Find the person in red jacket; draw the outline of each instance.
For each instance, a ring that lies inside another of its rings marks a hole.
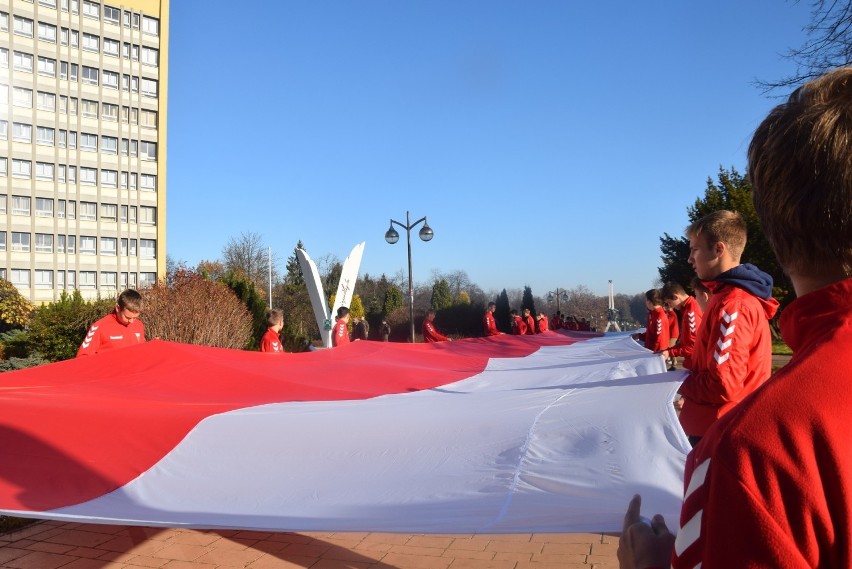
[[[702,320],[703,311],[696,299],[688,295],[681,284],[670,282],[664,285],[662,289],[662,296],[665,303],[674,311],[680,311],[681,317],[680,333],[675,344],[670,349],[663,351],[663,355],[666,359],[683,358],[683,368],[691,369],[691,358],[694,348],[697,330]]]
[[[348,325],[350,318],[350,311],[348,307],[338,307],[337,315],[337,319],[332,330],[332,343],[333,347],[337,347],[349,344],[350,340]]]
[[[510,310],[510,317],[512,324],[512,335],[525,335],[527,330],[527,325],[523,318],[519,315],[515,309]]]
[[[645,347],[651,351],[660,352],[669,348],[669,324],[668,319],[662,306],[662,298],[659,289],[651,289],[645,292],[646,300],[646,306],[648,313],[645,332],[632,335],[632,337],[637,340],[643,342]]]
[[[523,319],[526,325],[526,335],[534,335],[536,332],[535,320],[532,315],[529,308],[523,308]]]
[[[544,313],[540,312],[536,318],[537,326],[537,333],[541,333],[549,330],[548,320]]]
[[[805,568],[852,567],[852,450],[849,439],[852,411],[850,384],[852,377],[852,192],[852,68],[840,68],[804,85],[773,110],[757,129],[749,147],[748,166],[755,211],[781,267],[789,275],[798,298],[785,308],[780,319],[781,335],[794,352],[791,361],[767,383],[713,425],[687,459],[684,486],[686,490],[676,542],[661,516],[655,516],[650,524],[640,521],[641,497],[635,495],[628,508],[617,553],[622,569],[766,567]]]
[[[284,351],[279,335],[280,331],[283,327],[283,311],[276,309],[270,309],[266,314],[268,328],[261,340],[260,345],[260,351],[267,353],[283,353]]]
[[[714,422],[770,378],[772,342],[769,321],[778,309],[778,303],[772,296],[772,277],[751,264],[740,264],[740,257],[745,246],[747,232],[745,222],[739,213],[720,209],[698,220],[687,228],[691,249],[689,261],[712,294],[696,337],[690,372],[678,390],[684,401],[679,418],[682,426],[694,446]]]
[[[434,324],[434,320],[437,312],[433,309],[429,309],[427,312],[422,325],[422,332],[423,338],[426,343],[449,341],[452,339],[438,332]]]
[[[563,324],[562,319],[561,311],[557,311],[552,317],[550,321],[550,329],[555,330],[561,329]]]
[[[143,299],[140,293],[132,289],[127,289],[120,294],[114,309],[111,313],[92,324],[78,350],[77,357],[91,355],[107,350],[135,345],[145,341],[145,334],[144,325],[139,317],[143,307]]]
[[[485,314],[483,318],[484,331],[483,336],[494,336],[502,334],[497,328],[494,313],[496,310],[496,302],[489,302],[487,306]]]

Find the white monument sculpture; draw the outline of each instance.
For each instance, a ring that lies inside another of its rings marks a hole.
[[[321,336],[324,348],[332,348],[331,330],[333,326],[333,319],[339,307],[343,306],[350,307],[363,253],[365,242],[361,242],[354,247],[344,262],[333,306],[329,309],[321,280],[316,265],[303,249],[297,248],[296,253],[305,281]]]

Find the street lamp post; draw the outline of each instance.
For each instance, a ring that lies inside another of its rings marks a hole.
[[[549,291],[547,294],[547,302],[552,303],[555,297],[557,308],[557,312],[560,312],[560,308],[559,304],[560,300],[567,302],[569,298],[565,289],[561,289],[561,294],[559,287],[554,291]]]
[[[433,230],[429,227],[426,216],[423,217],[413,223],[410,223],[409,211],[406,211],[406,224],[391,219],[389,228],[385,235],[385,240],[390,244],[395,244],[399,239],[399,234],[394,228],[394,224],[406,230],[407,236],[408,271],[409,291],[409,309],[410,331],[410,342],[414,344],[415,340],[414,314],[413,307],[414,296],[412,274],[412,262],[410,233],[412,229],[422,222],[423,226],[419,232],[420,239],[424,241],[430,241],[434,235]]]

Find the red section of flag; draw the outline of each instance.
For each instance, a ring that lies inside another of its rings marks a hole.
[[[434,344],[404,344],[358,341],[344,348],[297,354],[265,354],[156,341],[87,357],[0,375],[0,509],[38,512],[80,503],[107,493],[128,483],[162,459],[198,422],[211,415],[264,404],[299,401],[355,400],[429,389],[468,378],[482,371],[491,357],[523,357],[546,345],[566,345],[584,338],[551,332],[534,336],[503,336]]]

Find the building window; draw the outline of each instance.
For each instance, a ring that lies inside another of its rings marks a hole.
[[[140,224],[156,224],[156,207],[140,206]]]
[[[66,245],[66,236],[64,235],[57,235],[57,253],[65,253]]]
[[[156,273],[152,272],[140,272],[139,275],[139,286],[144,288],[152,286],[156,284]]]
[[[0,158],[0,177],[6,177],[7,175],[7,167],[8,167],[6,158]]]
[[[57,206],[56,217],[60,219],[64,219],[66,212],[66,200],[60,199],[57,202]]]
[[[154,66],[154,67],[158,66],[158,50],[153,48],[142,46],[141,51],[141,62],[145,65]]]
[[[12,238],[11,251],[16,252],[30,252],[30,243],[31,237],[29,233],[16,232],[12,232]]]
[[[8,68],[9,64],[9,49],[0,47],[0,68]]]
[[[130,224],[131,223],[137,223],[137,206],[130,206],[129,217]]]
[[[37,127],[36,132],[36,140],[37,144],[44,145],[54,146],[55,129],[47,127]]]
[[[4,120],[0,120],[0,140],[7,140],[8,134],[8,121]]]
[[[91,289],[96,288],[96,271],[80,271],[79,288],[84,289],[82,288]]]
[[[28,124],[15,122],[13,125],[13,140],[21,142],[32,143],[32,126]]]
[[[128,246],[128,239],[126,238],[121,238],[120,241],[120,254],[123,256],[127,256]]]
[[[37,91],[37,107],[41,110],[55,112],[56,106],[56,95],[52,93]]]
[[[22,108],[32,108],[32,90],[25,88],[15,87],[13,91],[13,105]]]
[[[118,89],[119,77],[118,73],[104,70],[103,73],[103,86],[114,89]]]
[[[141,174],[141,186],[142,190],[151,191],[156,191],[156,175],[145,174]]]
[[[118,117],[118,112],[119,106],[114,104],[107,103],[103,103],[102,108],[103,113],[102,118],[109,121],[117,121]]]
[[[53,181],[54,177],[54,167],[53,163],[37,162],[36,165],[36,179],[48,181]]]
[[[82,150],[96,152],[97,148],[98,139],[97,135],[89,133],[80,133],[80,149]]]
[[[67,203],[67,219],[75,219],[76,213],[76,202],[70,199]]]
[[[56,270],[57,283],[56,288],[60,290],[64,289],[65,287],[65,272],[62,270],[58,270],[57,272]]]
[[[82,49],[86,51],[99,52],[100,45],[99,44],[99,36],[92,34],[87,33],[83,33]]]
[[[137,173],[131,173],[130,176],[130,189],[136,190],[137,186]]]
[[[103,43],[103,50],[104,54],[116,57],[120,56],[119,55],[119,47],[120,43],[119,41],[107,38],[104,38]]]
[[[66,166],[64,165],[57,165],[57,181],[64,183],[66,182]]]
[[[137,239],[130,239],[129,244],[128,256],[136,256],[137,254]]]
[[[157,97],[158,88],[157,87],[157,81],[152,79],[142,78],[142,95],[150,97]]]
[[[99,105],[98,101],[83,99],[81,101],[81,116],[95,118],[98,116],[98,107]]]
[[[70,269],[67,273],[67,288],[72,290],[76,288],[76,272]]]
[[[20,16],[14,16],[14,33],[18,35],[29,37],[33,37],[33,20],[31,19]]]
[[[27,53],[15,51],[13,55],[13,63],[16,70],[25,72],[32,73],[33,69],[33,55]]]
[[[53,270],[47,270],[35,269],[35,288],[40,289],[53,289]]]
[[[96,19],[100,19],[100,6],[98,3],[87,0],[83,0],[83,15],[86,17]]]
[[[76,183],[77,179],[77,174],[76,176],[77,168],[76,170],[77,167],[72,165],[68,165],[68,182],[71,183]],[[72,202],[69,202],[69,206],[70,204]]]
[[[105,136],[101,136],[101,152],[107,154],[117,154],[118,139],[115,137]]]
[[[159,20],[148,16],[142,16],[142,32],[148,34],[155,35],[159,35]]]
[[[53,199],[49,198],[36,198],[36,208],[35,215],[38,217],[53,217],[54,208],[54,204]]]
[[[12,173],[13,177],[30,179],[32,174],[31,169],[32,169],[32,165],[31,161],[13,159],[13,168]]]
[[[105,187],[117,187],[118,177],[118,172],[114,170],[105,170],[101,170],[101,185]]]
[[[141,111],[141,126],[148,128],[157,128],[157,112],[149,110],[143,109]]]
[[[97,204],[93,202],[80,201],[80,207],[79,220],[96,220],[97,210]]]
[[[38,25],[38,33],[39,39],[48,42],[52,43],[56,43],[57,35],[57,29],[55,25],[47,24],[49,23],[39,22]]]
[[[98,70],[99,69],[83,65],[83,82],[86,83],[96,85],[98,84]]]
[[[101,237],[101,254],[108,256],[116,256],[116,247],[117,239],[109,237]]]
[[[7,195],[5,194],[0,194],[0,214],[6,214],[7,212]]]
[[[28,289],[30,286],[30,269],[18,269],[12,268],[10,272],[10,282],[17,288],[23,288]]]
[[[139,245],[140,257],[142,258],[151,259],[156,258],[156,240],[148,239],[140,239]]]
[[[76,236],[72,235],[68,235],[67,238],[67,253],[70,254],[74,254],[76,249],[75,250],[76,240]]]
[[[56,2],[56,0],[39,0],[39,4],[43,5],[44,6],[50,7],[55,9],[57,7]]]
[[[31,212],[31,198],[27,196],[16,196],[12,195],[12,215],[19,215],[30,216]]]
[[[48,234],[36,233],[35,238],[35,252],[40,253],[53,253],[53,234]]]
[[[56,60],[54,59],[39,56],[38,61],[38,73],[45,76],[56,77]]]
[[[101,288],[110,288],[115,289],[117,285],[116,278],[118,273],[114,272],[105,272],[101,271]]]
[[[88,236],[80,235],[80,246],[79,250],[80,254],[87,254],[96,255],[96,237],[92,236]]]
[[[120,20],[121,15],[121,11],[117,8],[105,5],[104,6],[104,19],[105,21],[113,24],[118,25]]]
[[[75,48],[79,47],[79,31],[75,30],[71,30],[68,28],[60,28],[60,44],[65,46],[69,45]]]
[[[117,219],[117,204],[112,204],[102,203],[101,206],[101,218],[113,221]]]
[[[6,231],[0,231],[0,252],[5,252],[6,250]]]
[[[5,12],[0,11],[0,31],[9,31],[9,14]]]
[[[141,155],[141,160],[152,161],[156,161],[157,157],[157,147],[156,143],[145,141],[141,141],[140,145]]]

